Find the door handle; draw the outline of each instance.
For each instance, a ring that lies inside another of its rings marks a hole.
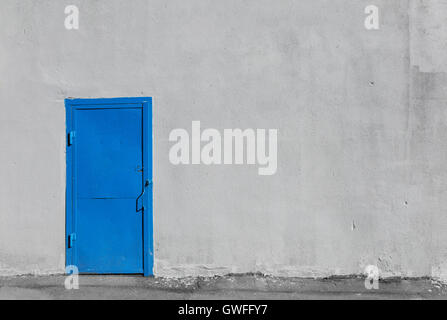
[[[146,180],[144,186],[143,185],[143,190],[141,194],[137,197],[136,202],[136,211],[139,212],[143,210],[144,210],[144,203],[143,205],[140,209],[139,206],[139,201],[145,193],[146,188],[152,183],[152,180]]]

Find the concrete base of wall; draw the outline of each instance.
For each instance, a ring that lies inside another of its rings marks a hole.
[[[364,285],[364,278],[358,277],[328,278],[315,279],[303,278],[283,278],[249,274],[247,275],[233,275],[214,277],[193,277],[173,279],[163,278],[145,278],[137,276],[80,276],[78,290],[66,290],[64,284],[65,276],[38,276],[4,277],[0,278],[0,299],[447,299],[447,286],[427,278],[415,278],[405,279],[399,278],[379,280],[379,289],[367,290]]]

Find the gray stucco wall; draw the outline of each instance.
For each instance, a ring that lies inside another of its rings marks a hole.
[[[200,0],[64,1],[0,0],[0,274],[53,273],[64,271],[65,205],[65,125],[64,98],[151,96],[154,100],[154,218],[155,274],[163,276],[206,275],[234,272],[263,272],[277,275],[319,276],[363,273],[366,265],[377,264],[384,276],[424,276],[447,277],[447,194],[446,27],[447,6],[444,1],[373,0],[367,1],[328,0],[296,1],[251,0],[209,1]],[[203,128],[278,128],[278,170],[274,176],[258,176],[255,166],[239,165],[206,166],[202,165],[174,166],[169,161],[169,133],[176,128],[190,128],[192,120],[200,120]],[[80,30],[70,32],[64,28],[64,8],[71,3],[80,8]],[[364,8],[371,3],[380,8],[380,30],[364,29]]]

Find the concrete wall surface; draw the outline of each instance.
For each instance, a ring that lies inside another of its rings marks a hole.
[[[134,97],[153,96],[154,164],[154,219],[155,275],[163,276],[208,275],[245,272],[261,272],[281,276],[319,276],[361,274],[367,265],[377,265],[383,276],[431,276],[447,279],[447,58],[446,0],[303,0],[230,0],[226,1],[184,0],[82,0],[64,1],[0,0],[0,275],[30,273],[59,273],[64,271],[65,219],[65,98]],[[190,129],[193,120],[200,120],[203,128],[247,128],[278,129],[278,169],[273,176],[261,176],[254,165],[173,165],[169,160],[169,133],[176,128]],[[72,3],[80,9],[79,31],[64,29],[65,8]],[[379,8],[380,30],[365,30],[365,7],[372,4]]]

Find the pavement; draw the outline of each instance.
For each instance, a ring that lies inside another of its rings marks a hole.
[[[266,276],[258,274],[245,274],[210,277],[195,277],[174,279],[153,277],[147,278],[140,276],[99,276],[83,275],[79,276],[79,289],[67,290],[65,286],[66,276],[62,275],[44,276],[26,276],[0,277],[0,299],[19,299],[46,300],[73,299],[77,300],[96,299],[173,299],[187,300],[206,299],[216,300],[299,299],[438,299],[447,299],[447,285],[438,282],[427,278],[413,278],[407,279],[397,278],[379,280],[379,289],[365,289],[365,279],[361,277],[338,277],[317,279],[305,278],[286,278]]]

